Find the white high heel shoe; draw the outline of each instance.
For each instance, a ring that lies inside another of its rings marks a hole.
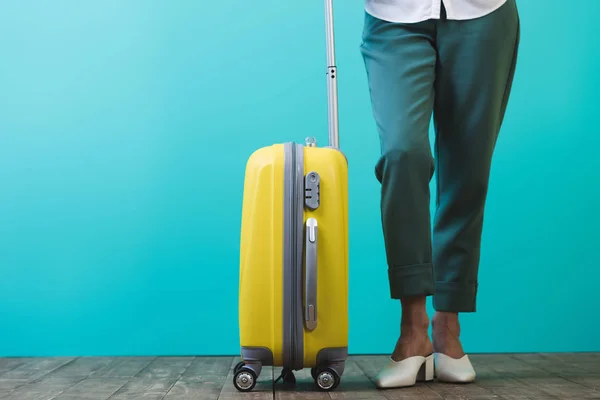
[[[415,385],[417,381],[432,381],[434,378],[434,359],[432,354],[427,357],[417,356],[408,358],[401,361],[394,361],[391,357],[388,363],[379,373],[375,379],[375,384],[378,388],[382,389],[406,387]]]
[[[466,353],[462,358],[458,359],[453,358],[441,353],[434,353],[435,365],[435,373],[438,381],[449,383],[472,383],[476,378],[476,373]]]

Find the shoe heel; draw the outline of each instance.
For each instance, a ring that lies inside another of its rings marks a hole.
[[[422,365],[417,375],[417,381],[422,382],[434,381],[434,362],[433,355],[429,355],[431,356],[426,357],[425,361]]]

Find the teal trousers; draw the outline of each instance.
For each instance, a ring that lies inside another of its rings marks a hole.
[[[515,0],[510,0],[487,16],[469,20],[448,20],[443,11],[441,19],[408,24],[387,22],[366,14],[361,49],[365,65],[373,115],[380,139],[381,155],[375,167],[375,174],[381,185],[381,214],[391,297],[397,299],[414,296],[432,296],[436,311],[459,312],[474,312],[476,308],[481,237],[492,157],[509,98],[516,64],[520,33],[518,12]],[[430,182],[435,175],[437,186],[436,211],[432,222],[430,216]],[[429,126],[433,118],[436,143],[429,142]]]

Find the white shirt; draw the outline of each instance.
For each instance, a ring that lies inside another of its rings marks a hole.
[[[406,23],[411,23],[420,22],[429,19],[439,19],[442,7],[442,1],[446,10],[447,19],[458,20],[462,20],[478,18],[488,14],[501,7],[507,0],[366,0],[365,8],[367,12],[376,18],[391,22]]]

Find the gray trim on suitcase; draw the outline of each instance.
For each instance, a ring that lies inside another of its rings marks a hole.
[[[265,347],[245,347],[241,346],[241,357],[244,362],[246,366],[253,370],[257,376],[259,376],[263,366],[272,366],[274,362],[273,354],[271,350]]]
[[[304,185],[304,148],[292,142],[284,144],[284,203],[283,284],[283,367],[297,370],[303,368],[303,353],[304,349],[303,340],[302,304],[301,295],[302,286],[303,236],[301,232],[303,231]]]
[[[317,363],[320,364],[332,363],[337,362],[341,362],[345,361],[348,355],[348,347],[337,347],[335,348],[325,348],[321,349],[317,355]]]
[[[348,347],[338,347],[336,348],[327,348],[321,349],[317,355],[316,360],[318,366],[326,365],[336,371],[340,377],[342,376],[345,368],[345,362],[348,356]]]

